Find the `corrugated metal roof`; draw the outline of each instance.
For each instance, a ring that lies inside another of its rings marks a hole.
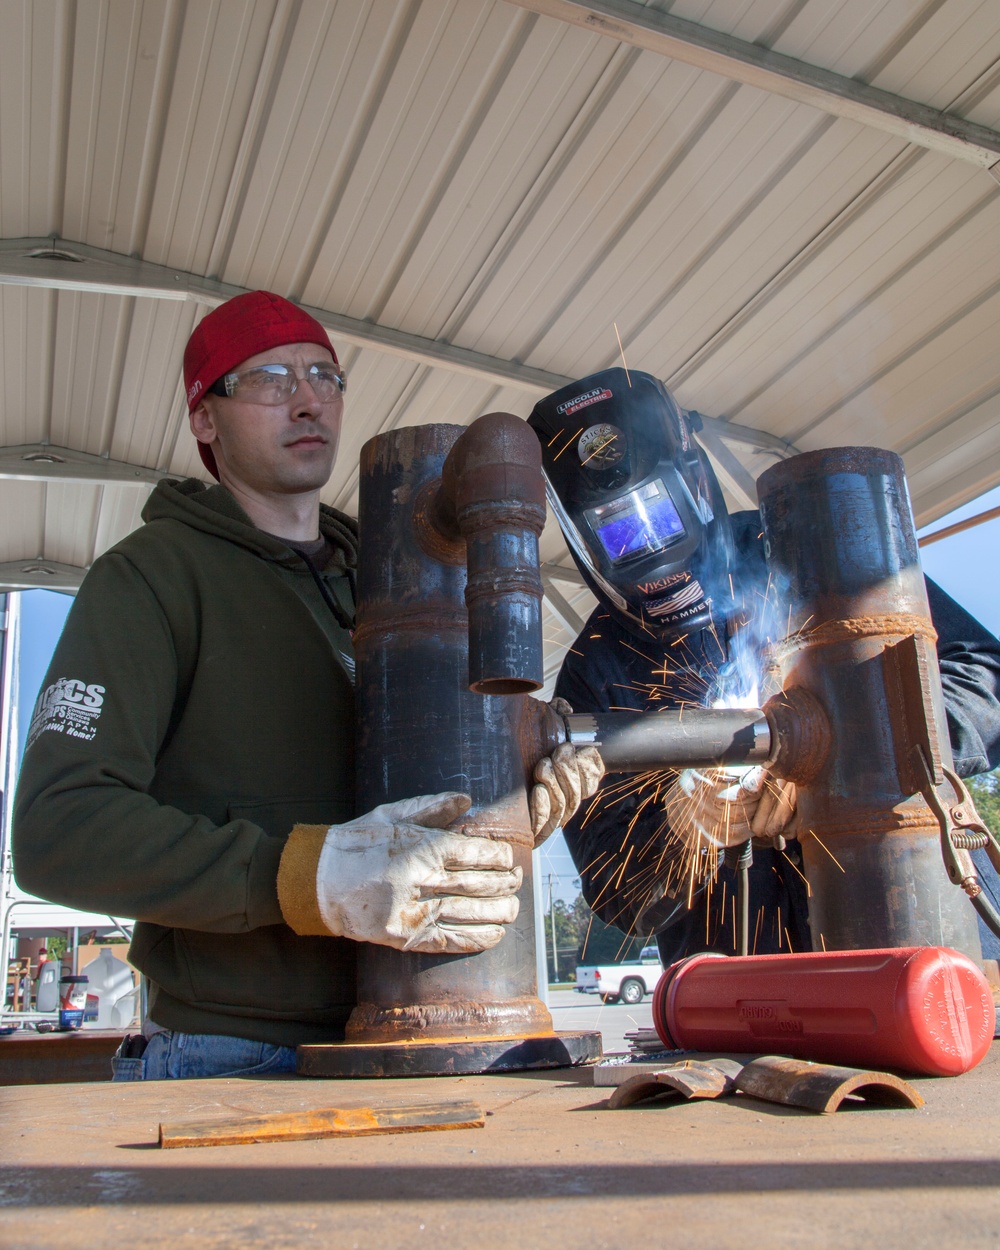
[[[355,504],[358,449],[371,434],[401,424],[468,421],[493,408],[526,415],[539,392],[514,378],[516,364],[576,377],[618,360],[617,325],[629,365],[662,376],[686,406],[811,447],[857,442],[884,444],[905,455],[918,520],[926,523],[1000,481],[1000,186],[987,170],[853,120],[502,0],[338,0],[108,0],[44,4],[10,2],[0,9],[0,241],[57,239],[47,250],[102,249],[111,263],[132,257],[176,270],[177,299],[123,293],[126,270],[112,263],[97,284],[89,264],[42,257],[31,279],[0,267],[0,287],[0,445],[46,443],[176,475],[202,474],[181,402],[180,359],[186,336],[205,309],[184,285],[192,275],[240,287],[267,287],[359,324],[343,353],[351,375],[347,425],[328,500],[349,509]],[[1000,7],[988,0],[692,0],[649,8],[720,34],[990,127],[1000,129]],[[38,558],[83,567],[135,525],[148,487],[0,480],[0,563]],[[494,377],[421,356],[419,338],[497,358]],[[367,324],[403,334],[408,356],[374,347],[360,331]],[[736,444],[738,459],[755,476],[776,453]],[[542,542],[547,562],[570,564],[551,521]],[[571,636],[551,617],[550,672]],[[590,596],[566,581],[556,587],[582,614]],[[627,17],[642,6],[607,0]]]

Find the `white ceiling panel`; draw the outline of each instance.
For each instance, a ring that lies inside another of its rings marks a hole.
[[[0,564],[23,557],[35,557],[44,555],[46,521],[45,512],[47,484],[15,480],[0,482]]]
[[[176,443],[187,428],[186,408],[178,363],[195,322],[195,307],[185,303],[127,298],[121,299],[128,324],[108,452],[114,460],[178,472],[174,459]]]
[[[53,312],[56,297],[54,292],[3,286],[0,290],[0,418],[3,430],[2,442],[6,445],[17,445],[39,441],[50,437],[52,370],[51,353]]]
[[[93,486],[72,483],[58,485],[48,484],[44,487],[45,499],[45,536],[44,549],[40,554],[60,563],[84,568],[93,557],[94,537],[99,516],[102,488]]]
[[[60,292],[57,297],[53,344],[53,369],[50,428],[51,442],[97,455],[109,455],[126,352],[131,330],[132,301],[118,296]]]
[[[120,487],[106,487],[101,489],[97,504],[98,511],[94,547],[95,556],[101,554],[125,537],[141,524],[141,512],[150,494],[148,488]]]
[[[339,345],[351,378],[340,458],[325,498],[351,511],[356,505],[358,453],[368,437],[396,426],[429,422],[467,423],[486,410],[528,413],[541,387],[514,378],[522,364],[558,381],[616,363],[620,333],[628,366],[661,375],[687,407],[810,447],[875,440],[905,453],[917,515],[926,522],[1000,481],[1000,184],[982,167],[914,145],[890,132],[590,31],[504,0],[164,0],[12,1],[0,7],[0,239],[56,239],[47,250],[84,245],[168,267],[151,294],[126,292],[123,266],[90,290],[73,289],[72,259],[32,275],[0,264],[0,446],[48,443],[140,469],[205,476],[187,425],[179,372],[183,344],[218,283],[269,288],[392,337],[404,356],[359,337]],[[992,0],[660,0],[650,8],[814,67],[927,106],[1000,129],[1000,7]],[[0,562],[39,556],[81,568],[136,525],[149,488],[0,479]],[[550,674],[572,637],[554,614],[545,622]],[[565,610],[585,617],[592,599],[582,586],[553,582]],[[548,563],[571,563],[551,521],[541,543]],[[730,444],[752,475],[778,454]],[[484,361],[448,359],[452,348],[483,353]]]
[[[910,312],[898,292],[916,269],[922,272],[921,282],[949,278],[956,257],[966,250],[974,264],[980,265],[983,247],[989,251],[991,220],[999,189],[976,170],[949,162],[937,163],[930,153],[910,151],[874,181],[824,228],[787,266],[777,272],[753,299],[670,378],[676,387],[710,392],[715,406],[735,420],[755,425],[782,422],[779,398],[768,390],[805,361],[811,377],[816,365],[807,359],[856,318],[864,320],[871,305]],[[787,430],[795,430],[801,422],[787,414]],[[925,290],[921,305],[932,309]]]

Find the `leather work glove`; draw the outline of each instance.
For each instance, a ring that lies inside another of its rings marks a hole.
[[[679,775],[666,795],[666,810],[672,831],[684,845],[691,849],[710,846],[725,847],[740,844],[751,838],[773,845],[785,846],[782,834],[788,830],[795,813],[796,790],[794,784],[771,778],[766,769],[758,766],[747,769],[710,768],[705,770],[685,769]]]
[[[751,821],[751,832],[757,845],[768,845],[779,851],[785,849],[786,836],[794,836],[797,825],[797,788],[795,783],[768,775],[765,770],[765,777],[759,800]]]
[[[287,923],[298,933],[332,935],[418,952],[470,954],[495,947],[519,912],[517,892],[522,882],[522,869],[514,866],[511,845],[446,828],[472,806],[469,796],[452,791],[385,804],[351,821],[332,827],[296,825],[284,849],[278,873],[278,900]]]
[[[556,747],[551,756],[542,757],[532,772],[535,782],[529,797],[531,822],[535,848],[539,846],[558,828],[564,825],[577,811],[582,801],[594,795],[605,772],[604,764],[596,747],[575,748],[567,742]],[[572,708],[565,700],[557,698],[550,705],[560,716],[572,714]]]

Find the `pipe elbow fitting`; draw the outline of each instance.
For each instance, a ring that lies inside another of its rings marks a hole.
[[[458,439],[444,463],[435,518],[444,528],[465,537],[501,523],[518,524],[539,535],[545,523],[545,491],[541,468],[541,449],[537,437],[525,421],[509,413],[495,412],[479,417]]]

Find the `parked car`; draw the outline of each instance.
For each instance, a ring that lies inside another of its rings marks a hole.
[[[599,995],[604,1003],[622,1002],[629,1005],[639,1004],[653,990],[662,970],[657,946],[649,945],[641,949],[639,959],[615,964],[579,966],[576,971],[576,992]]]

